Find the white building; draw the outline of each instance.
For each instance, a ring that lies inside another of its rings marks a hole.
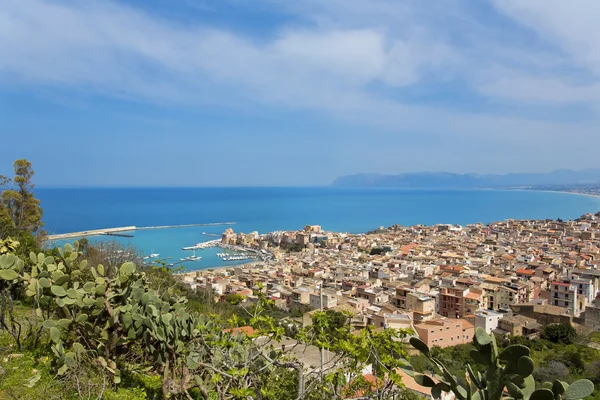
[[[475,328],[479,327],[484,329],[490,335],[492,331],[497,328],[500,320],[504,314],[490,310],[480,310],[475,313]]]

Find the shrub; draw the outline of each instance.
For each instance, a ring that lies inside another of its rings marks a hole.
[[[569,324],[564,323],[562,324],[554,324],[548,325],[543,329],[541,337],[544,339],[551,341],[555,343],[566,344],[572,344],[576,336],[576,332],[574,328]]]

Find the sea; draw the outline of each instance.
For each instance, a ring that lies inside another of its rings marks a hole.
[[[63,233],[128,226],[138,227],[232,222],[236,224],[128,231],[132,238],[105,236],[88,237],[93,241],[115,240],[135,246],[144,254],[160,254],[159,258],[178,265],[179,260],[193,254],[181,248],[216,239],[228,228],[247,233],[255,231],[262,233],[279,230],[298,230],[307,225],[320,225],[326,230],[353,233],[360,233],[395,224],[405,226],[416,225],[488,223],[508,219],[573,219],[590,212],[594,213],[600,211],[600,198],[596,197],[553,192],[517,190],[433,190],[384,188],[286,187],[195,188],[36,188],[36,196],[40,199],[44,212],[45,229],[50,233]],[[182,264],[189,271],[237,264],[236,261],[224,261],[216,254],[223,251],[217,247],[195,252],[203,259]],[[64,245],[64,240],[52,244]]]

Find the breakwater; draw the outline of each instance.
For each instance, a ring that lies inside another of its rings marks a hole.
[[[56,240],[69,239],[90,236],[112,235],[113,236],[124,236],[131,237],[131,235],[124,235],[123,232],[128,232],[140,230],[161,229],[184,228],[188,227],[209,226],[231,225],[235,225],[235,222],[218,222],[216,223],[184,224],[180,225],[173,225],[153,226],[143,227],[131,226],[112,228],[100,229],[58,234],[48,235],[46,240]]]

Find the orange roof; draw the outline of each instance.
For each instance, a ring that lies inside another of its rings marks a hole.
[[[374,391],[378,389],[378,386],[382,388],[382,380],[378,378],[371,374],[363,374],[363,378],[370,386],[370,391]],[[352,390],[350,389],[351,383],[346,386],[345,391],[350,393],[345,393],[345,398],[351,398],[362,397],[368,393],[368,391],[364,389]]]
[[[474,299],[474,300],[479,299],[480,295],[480,294],[469,292],[464,296],[465,298]]]
[[[400,248],[400,251],[405,255],[407,255],[411,249],[412,249],[418,246],[418,244],[417,243],[413,243],[408,245],[407,245]]]
[[[452,266],[446,265],[442,265],[439,267],[443,270],[455,271],[459,272],[464,270],[464,268],[460,266]]]
[[[223,332],[227,332],[233,334],[238,334],[242,333],[248,335],[246,336],[251,336],[255,334],[255,329],[250,326],[241,326],[243,327],[230,328],[224,329]]]
[[[486,282],[490,282],[499,283],[508,282],[508,280],[506,279],[490,276],[489,276],[484,279]]]
[[[534,273],[534,271],[532,270],[523,269],[519,269],[515,271],[517,274],[526,275],[532,276]]]

